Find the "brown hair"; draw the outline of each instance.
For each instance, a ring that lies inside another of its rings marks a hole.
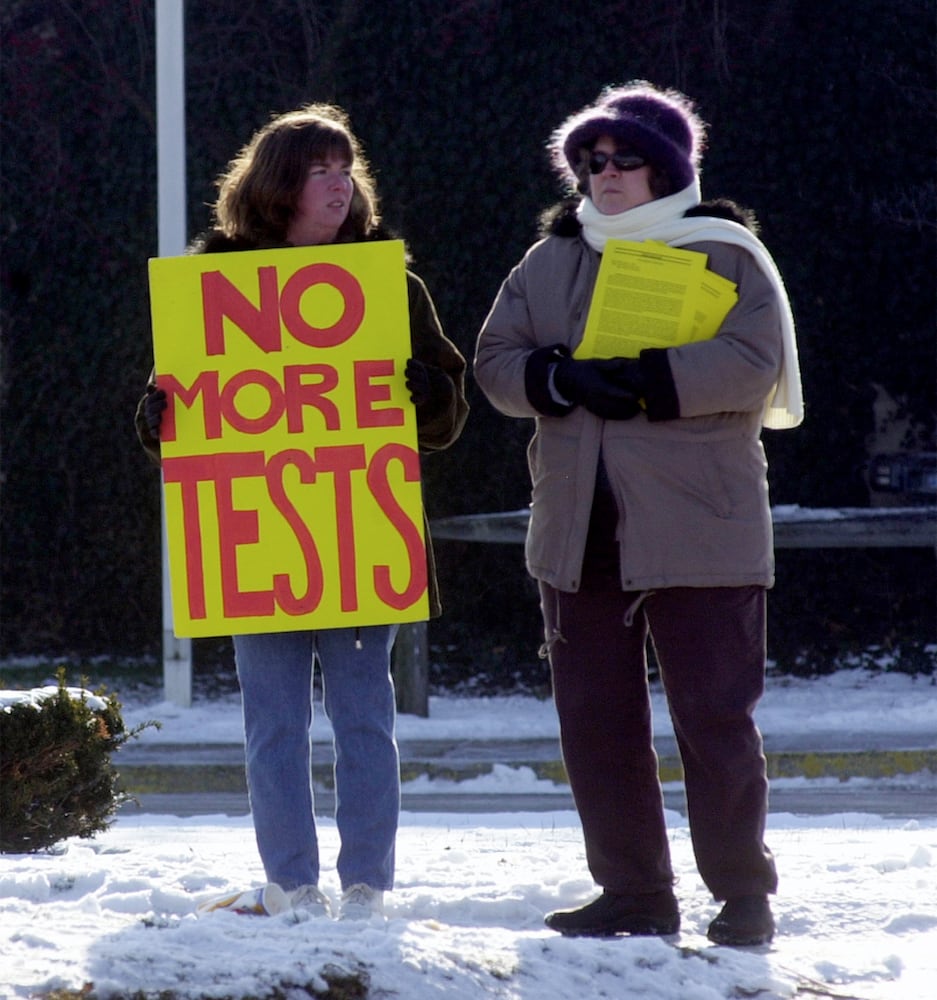
[[[231,238],[240,238],[258,245],[277,245],[283,243],[308,175],[310,164],[327,159],[330,154],[347,158],[350,163],[353,193],[349,212],[337,235],[336,242],[354,242],[366,238],[377,226],[380,220],[376,187],[360,145],[350,128],[347,114],[340,108],[326,104],[310,104],[294,111],[275,116],[252,137],[217,180],[219,195],[213,208],[217,227]]]

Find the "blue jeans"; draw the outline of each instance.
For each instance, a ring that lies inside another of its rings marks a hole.
[[[287,890],[318,882],[320,869],[311,777],[311,728],[313,713],[313,669],[318,660],[322,678],[325,710],[334,731],[336,819],[341,845],[336,867],[343,889],[359,881],[382,891],[393,886],[396,835],[400,806],[399,758],[395,738],[396,697],[390,672],[390,656],[397,625],[234,636],[234,643],[245,725],[247,781],[256,839],[267,878]]]

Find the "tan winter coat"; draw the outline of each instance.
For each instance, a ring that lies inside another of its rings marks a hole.
[[[666,351],[680,416],[651,422],[644,413],[625,421],[603,421],[580,406],[564,417],[545,416],[532,405],[525,391],[525,368],[532,351],[561,343],[573,351],[581,340],[600,257],[580,236],[550,236],[533,246],[504,282],[479,335],[474,372],[478,384],[495,407],[510,416],[535,418],[536,427],[527,452],[533,494],[525,557],[530,575],[566,592],[578,590],[600,452],[620,511],[618,534],[622,589],[638,591],[668,587],[772,585],[774,572],[773,543],[764,453],[760,438],[763,407],[777,380],[783,358],[776,295],[748,252],[730,244],[706,242],[685,247],[709,254],[709,268],[738,284],[739,299],[715,338]]]

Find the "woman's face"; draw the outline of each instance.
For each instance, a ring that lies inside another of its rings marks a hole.
[[[600,173],[590,174],[590,198],[600,213],[608,215],[617,214],[655,199],[650,187],[651,167],[646,164],[636,169],[628,170],[618,169],[610,158]],[[619,151],[614,141],[609,136],[602,136],[596,142],[592,152],[604,153],[609,156]]]
[[[328,244],[334,241],[349,212],[353,190],[350,161],[344,156],[330,154],[326,159],[312,163],[294,213],[287,230],[287,238],[292,245],[303,246]]]

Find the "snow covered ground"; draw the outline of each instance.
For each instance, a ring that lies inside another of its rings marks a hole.
[[[807,679],[785,675],[769,677],[766,692],[757,709],[757,722],[767,740],[803,736],[824,741],[823,745],[852,734],[899,734],[937,747],[937,677],[918,676],[845,669],[821,678]],[[429,718],[399,715],[396,735],[402,740],[519,740],[558,737],[558,726],[552,701],[522,696],[496,697],[431,697]],[[151,719],[160,720],[161,729],[146,729],[139,738],[141,744],[174,743],[242,743],[243,735],[239,695],[195,703],[186,710],[164,702],[140,704],[126,702],[117,690],[123,704],[123,718],[129,728]],[[661,688],[655,683],[651,693],[656,728],[663,734],[672,733]],[[329,742],[333,736],[327,719],[320,710],[313,723],[313,739],[318,742]]]
[[[109,831],[92,840],[71,840],[62,854],[0,856],[0,998],[10,1000],[91,983],[98,998],[139,991],[147,996],[216,997],[314,997],[339,970],[367,975],[372,997],[424,1000],[493,997],[509,1000],[778,998],[832,996],[880,1000],[933,1000],[937,991],[937,818],[898,820],[857,813],[811,816],[772,812],[767,839],[777,858],[782,883],[774,905],[779,934],[768,948],[735,950],[711,946],[704,929],[717,910],[695,870],[686,822],[677,812],[668,814],[684,927],[673,939],[566,940],[543,928],[544,912],[589,900],[596,890],[586,872],[577,817],[572,811],[467,815],[454,812],[403,814],[398,842],[397,888],[386,897],[387,921],[351,925],[290,914],[265,919],[220,913],[198,918],[194,906],[209,894],[261,884],[263,879],[248,817],[122,815]],[[845,670],[822,680],[774,679],[757,716],[767,738],[789,734],[907,734],[916,746],[937,746],[937,687],[930,679]],[[430,719],[401,716],[400,738],[532,738],[556,733],[552,707],[532,699],[442,699],[432,700]],[[127,723],[162,718],[164,729],[144,732],[143,740],[237,742],[241,735],[236,698],[180,710],[164,704],[124,705]],[[337,837],[333,821],[320,819],[324,890],[335,898]],[[511,781],[510,768],[476,781]],[[937,776],[925,774],[918,779],[937,793]],[[328,738],[328,725],[319,719],[317,739]]]

